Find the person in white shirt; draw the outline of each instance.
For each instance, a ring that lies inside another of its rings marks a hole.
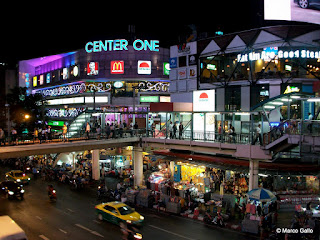
[[[312,134],[312,124],[313,116],[309,111],[308,116],[308,122],[309,122],[307,126],[308,131],[309,129],[310,134]]]
[[[263,145],[262,141],[261,130],[261,125],[260,123],[256,129],[256,137],[254,141],[253,140],[252,145],[256,145],[255,144],[259,138],[260,145],[262,146]]]

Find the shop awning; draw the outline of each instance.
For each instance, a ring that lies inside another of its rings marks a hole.
[[[249,161],[231,158],[216,156],[185,153],[177,152],[173,152],[169,150],[158,150],[153,152],[153,154],[158,155],[167,156],[166,160],[177,161],[188,161],[189,163],[198,164],[204,165],[208,167],[218,168],[224,170],[228,170],[244,172],[249,172]],[[259,162],[259,173],[284,174],[293,174],[291,173],[300,174],[315,175],[319,174],[320,166],[312,164],[298,164],[284,163],[264,162]]]

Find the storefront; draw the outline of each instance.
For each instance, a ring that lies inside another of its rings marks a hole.
[[[135,46],[127,44],[122,47],[106,48],[111,40],[107,40],[105,46],[102,41],[90,42],[82,49],[72,52],[27,60],[19,61],[19,86],[28,88],[28,94],[40,93],[46,98],[45,114],[47,120],[62,121],[71,123],[86,110],[91,109],[106,113],[103,120],[98,123],[103,126],[108,122],[115,121],[128,123],[137,119],[140,125],[145,126],[146,113],[151,102],[165,102],[170,101],[168,90],[170,85],[169,76],[169,50],[159,47],[159,42],[154,40],[149,41],[145,40],[134,41]],[[119,40],[113,40],[117,46]],[[96,116],[102,119],[102,115]]]
[[[320,49],[316,43],[320,28],[316,26],[295,26],[295,33],[291,32],[289,26],[278,26],[248,30],[240,33],[233,33],[188,43],[180,48],[172,45],[170,49],[171,84],[170,91],[173,102],[193,102],[192,90],[216,89],[216,111],[246,111],[263,101],[296,89],[289,88],[287,92],[287,86],[298,86],[301,93],[310,93],[314,82],[318,81],[320,72]],[[297,111],[301,113],[302,106],[297,106],[292,112]],[[186,78],[189,86],[184,85]],[[309,112],[313,113],[312,106]],[[192,73],[196,73],[196,79]]]

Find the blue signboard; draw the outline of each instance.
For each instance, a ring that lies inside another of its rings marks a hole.
[[[173,57],[175,58],[170,58],[170,68],[172,69],[173,68],[177,68],[177,57]]]

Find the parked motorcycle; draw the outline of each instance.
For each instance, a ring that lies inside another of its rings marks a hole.
[[[225,225],[222,215],[221,216],[220,212],[216,212],[218,213],[214,216],[207,212],[206,213],[203,220],[205,223],[213,225],[217,225],[221,227],[225,227]]]

